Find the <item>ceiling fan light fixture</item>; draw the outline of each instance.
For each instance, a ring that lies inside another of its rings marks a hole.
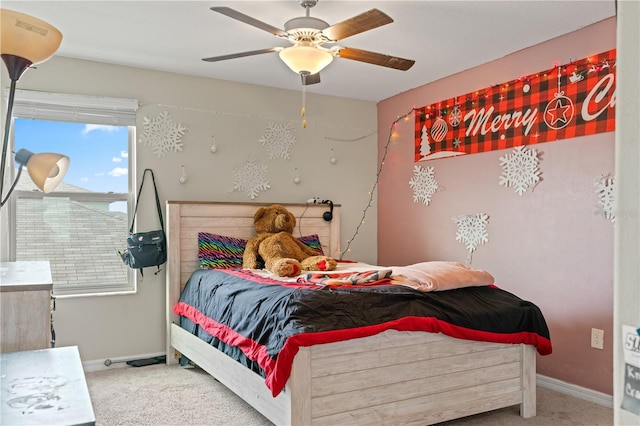
[[[304,72],[311,74],[316,74],[332,62],[333,56],[329,51],[311,46],[298,45],[286,48],[280,51],[279,55],[282,60],[290,69],[299,74]]]

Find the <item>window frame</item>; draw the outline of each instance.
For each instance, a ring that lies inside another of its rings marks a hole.
[[[114,125],[127,128],[128,148],[128,191],[126,195],[127,209],[127,229],[132,217],[135,200],[136,182],[136,157],[135,153],[136,129],[135,124],[138,101],[130,99],[101,97],[21,90],[16,90],[13,118],[96,124]],[[17,208],[16,203],[18,199],[53,198],[81,199],[86,201],[99,200],[123,201],[123,193],[79,193],[54,191],[48,194],[40,192],[22,191],[16,189],[7,204],[9,245],[8,249],[9,259],[15,262],[17,247]],[[134,270],[127,268],[127,280],[121,284],[89,285],[80,288],[63,286],[57,287],[53,282],[53,292],[55,297],[77,297],[103,295],[129,294],[137,292],[137,275]],[[11,146],[16,147],[13,121],[10,142]],[[10,164],[11,175],[15,174],[15,160],[11,155]],[[127,241],[122,241],[124,250]]]

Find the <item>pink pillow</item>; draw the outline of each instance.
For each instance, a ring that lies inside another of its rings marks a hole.
[[[494,277],[489,273],[485,271],[477,269],[473,269],[461,263],[456,262],[438,261],[431,261],[400,267],[394,267],[391,278],[393,283],[408,286],[423,291],[440,291],[473,286],[485,286],[494,284]]]

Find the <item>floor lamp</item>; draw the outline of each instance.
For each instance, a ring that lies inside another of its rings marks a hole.
[[[59,30],[44,21],[22,13],[6,9],[0,9],[0,52],[9,74],[11,80],[2,148],[2,156],[0,160],[0,208],[6,203],[14,189],[20,177],[23,167],[26,166],[30,176],[37,187],[45,193],[51,192],[62,181],[70,162],[69,157],[63,155],[51,153],[43,153],[35,154],[25,149],[16,152],[15,160],[20,166],[18,173],[6,196],[2,196],[4,186],[10,128],[12,121],[12,112],[15,94],[16,83],[25,71],[34,64],[41,63],[48,59],[57,51],[62,39],[62,35]]]

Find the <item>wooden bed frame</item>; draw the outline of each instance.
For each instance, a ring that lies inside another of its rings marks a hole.
[[[167,208],[168,262],[167,267],[167,364],[177,364],[180,352],[206,371],[277,425],[400,424],[431,424],[519,404],[521,417],[531,417],[536,415],[536,351],[533,346],[489,343],[456,339],[438,333],[389,331],[369,337],[302,348],[295,357],[291,375],[284,391],[274,398],[260,376],[179,327],[179,320],[172,310],[184,285],[192,272],[198,268],[197,232],[208,232],[240,238],[248,238],[253,235],[253,215],[258,208],[272,203],[180,202],[168,201]],[[338,258],[340,253],[340,206],[335,204],[331,223],[321,219],[328,205],[282,204],[294,213],[301,225],[302,235],[319,234],[325,253]],[[299,236],[297,226],[294,235]]]

